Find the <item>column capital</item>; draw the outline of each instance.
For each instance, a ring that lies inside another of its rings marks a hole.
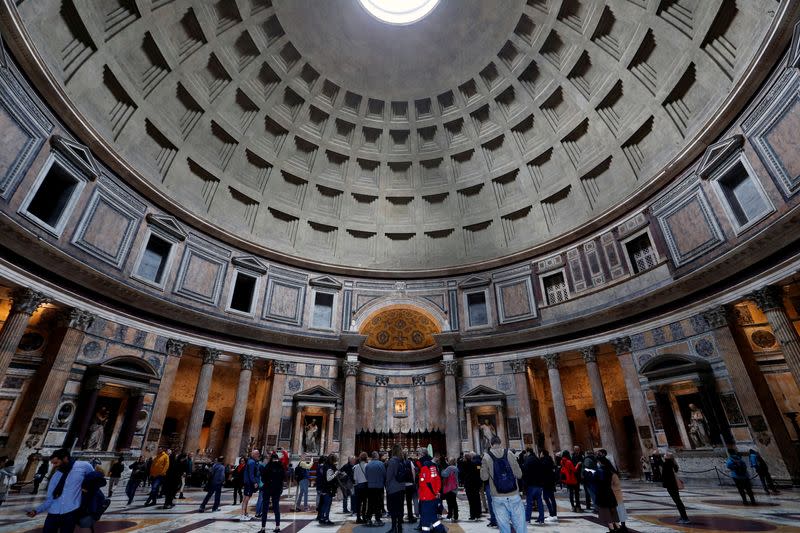
[[[377,386],[387,386],[389,382],[389,377],[386,375],[376,375],[375,378],[375,382]]]
[[[732,316],[730,306],[722,305],[702,312],[702,317],[711,329],[717,329],[729,326]]]
[[[221,354],[221,350],[212,348],[206,347],[202,349],[202,357],[203,365],[213,365],[217,361]]]
[[[165,351],[168,356],[177,357],[181,357],[185,348],[187,343],[185,342],[170,338],[167,341],[165,347]]]
[[[552,354],[547,354],[543,356],[544,361],[545,360],[548,371],[553,369],[558,370],[560,360],[560,356],[557,352]]]
[[[426,376],[424,375],[415,375],[413,376],[412,377],[412,384],[415,386],[421,386],[425,385],[426,381]]]
[[[255,357],[253,355],[243,354],[239,354],[239,358],[241,370],[251,370],[253,369]]]
[[[288,374],[290,370],[290,363],[286,361],[282,361],[274,360],[273,363],[273,369],[275,374]]]
[[[443,367],[444,374],[445,376],[450,375],[455,376],[457,371],[458,366],[458,362],[454,360],[443,360],[441,363]]]
[[[632,344],[630,336],[622,336],[624,337],[619,337],[612,340],[611,343],[615,350],[616,355],[620,356],[631,351]]]
[[[345,376],[355,376],[358,374],[358,370],[360,363],[357,361],[344,361],[343,366]]]
[[[763,312],[775,309],[784,309],[783,298],[783,289],[779,286],[769,285],[756,290],[748,296],[750,297]]]
[[[12,304],[11,312],[21,313],[31,315],[38,309],[38,307],[47,301],[47,299],[43,293],[36,291],[31,288],[20,288],[14,289],[11,294]]]
[[[597,363],[597,346],[588,346],[581,349],[582,356],[585,363]]]
[[[68,328],[84,331],[90,328],[96,318],[95,315],[87,311],[77,308],[71,308],[64,310],[59,317],[59,325]]]
[[[513,373],[525,373],[527,369],[527,365],[528,359],[517,359],[510,361],[510,366]]]

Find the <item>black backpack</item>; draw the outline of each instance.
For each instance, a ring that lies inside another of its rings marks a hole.
[[[411,483],[414,481],[412,472],[411,467],[409,461],[405,460],[400,460],[397,471],[395,477],[396,481],[402,483]]]

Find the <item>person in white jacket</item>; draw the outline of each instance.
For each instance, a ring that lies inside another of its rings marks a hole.
[[[17,478],[12,460],[4,460],[3,466],[0,470],[0,505],[2,505],[6,499],[11,487],[17,482]]]

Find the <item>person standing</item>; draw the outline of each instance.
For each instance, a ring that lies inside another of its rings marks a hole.
[[[598,514],[598,518],[603,525],[607,525],[610,532],[618,531],[619,518],[617,512],[617,501],[612,488],[613,467],[608,459],[600,456],[596,469],[587,468],[585,472],[586,474],[584,481],[591,484],[595,492],[595,502]]]
[[[457,503],[458,477],[459,474],[455,458],[449,458],[447,467],[441,473],[443,481],[442,493],[447,504],[447,519],[454,523],[458,521],[458,507]]]
[[[233,490],[233,506],[237,505],[238,502],[242,502],[244,499],[243,491],[244,475],[244,470],[246,466],[246,461],[244,457],[240,457],[236,465],[231,469],[230,474],[231,486]]]
[[[382,511],[383,489],[386,479],[386,470],[378,452],[373,450],[371,460],[365,468],[367,481],[368,501],[368,508],[365,520],[367,526],[383,526],[381,518]],[[371,522],[374,515],[375,523]]]
[[[768,496],[772,493],[777,495],[780,492],[777,488],[770,474],[768,465],[759,452],[753,449],[749,449],[749,460],[751,468],[753,468],[760,480],[763,488]]]
[[[38,468],[33,480],[33,486],[31,494],[37,494],[41,483],[47,476],[49,471],[49,462],[43,458]]]
[[[127,498],[128,498],[127,505],[131,505],[139,486],[144,481],[147,476],[146,464],[143,458],[141,456],[128,467],[131,471],[125,490]]]
[[[268,512],[271,505],[275,516],[275,533],[280,532],[280,507],[279,503],[281,494],[283,490],[283,486],[285,474],[285,470],[278,453],[271,453],[269,462],[260,467],[260,472],[262,499],[261,526],[259,533],[265,533]]]
[[[559,477],[558,470],[550,454],[547,450],[542,449],[540,460],[544,477],[543,482],[543,499],[548,509],[549,517],[544,520],[548,522],[558,522],[557,513],[557,507],[555,497],[555,487],[556,481]]]
[[[121,477],[123,470],[124,472],[123,457],[119,455],[109,468],[108,498],[112,497],[114,488],[119,484]]]
[[[167,474],[170,464],[170,458],[169,454],[171,450],[161,447],[157,456],[153,461],[149,470],[149,474],[151,481],[151,488],[147,499],[144,505],[147,506],[156,504],[160,490]]]
[[[0,469],[0,506],[4,503],[11,488],[17,481],[13,460],[9,459],[4,461],[4,463]]]
[[[659,477],[661,478],[662,486],[667,489],[668,493],[675,503],[680,516],[677,524],[685,525],[691,523],[689,519],[684,505],[680,497],[679,491],[683,484],[676,475],[679,469],[672,453],[668,452],[664,456],[663,461],[659,465]]]
[[[352,497],[354,484],[353,469],[355,458],[351,457],[339,469],[337,475],[337,480],[342,496],[342,502],[343,506],[342,511],[343,514],[351,514],[351,510],[347,508],[352,506]]]
[[[421,530],[425,532],[442,532],[446,531],[441,521],[438,517],[438,509],[441,496],[441,478],[438,469],[436,465],[426,451],[420,451],[420,458],[419,489],[419,521]]]
[[[186,456],[183,465],[183,469],[184,471],[181,480],[178,499],[184,499],[184,490],[188,483],[191,487],[191,480],[194,469],[193,457],[193,453],[189,452]]]
[[[522,476],[522,472],[516,458],[507,448],[503,448],[501,439],[495,435],[491,440],[491,447],[483,456],[480,475],[482,480],[488,482],[491,491],[492,503],[498,527],[502,533],[510,533],[512,525],[516,532],[525,532],[527,527],[525,519],[525,509],[519,494],[517,482]]]
[[[582,512],[579,486],[577,476],[577,469],[572,460],[569,451],[563,450],[560,465],[560,478],[566,486],[569,494],[569,499],[573,512]]]
[[[333,498],[336,493],[337,489],[336,475],[337,469],[336,465],[337,459],[335,455],[331,454],[325,460],[320,469],[317,479],[317,490],[320,495],[320,502],[318,516],[318,522],[322,525],[334,525],[330,518],[330,511]]]
[[[225,474],[224,457],[220,456],[216,460],[212,466],[207,485],[207,493],[200,506],[199,511],[201,513],[205,511],[205,507],[212,496],[214,497],[214,503],[212,508],[212,512],[218,511],[220,506],[221,493],[225,480]]]
[[[546,475],[543,462],[531,451],[526,456],[522,466],[523,480],[525,484],[526,500],[525,514],[526,522],[530,522],[532,518],[533,504],[535,500],[537,504],[538,514],[536,525],[544,525],[544,512],[543,489],[545,482]]]
[[[405,483],[412,479],[413,474],[408,464],[405,463],[401,446],[397,443],[392,447],[391,456],[387,464],[385,484],[388,513],[391,518],[391,527],[386,533],[400,533],[402,529],[403,508],[405,491]]]
[[[239,518],[240,521],[249,521],[253,518],[248,514],[248,509],[250,498],[259,489],[259,473],[258,462],[260,454],[259,450],[252,450],[244,468],[243,483],[242,513]]]
[[[621,480],[617,471],[606,457],[602,457],[597,460],[601,466],[612,472],[611,481],[611,488],[615,498],[617,506],[617,515],[619,519],[621,533],[627,533],[628,530],[626,525],[627,517],[627,512],[624,503],[624,498],[622,490]]]
[[[305,453],[294,470],[295,479],[298,483],[294,509],[295,513],[301,511],[300,503],[303,502],[302,510],[308,511],[309,474],[312,464],[309,460],[308,456]]]
[[[474,454],[471,452],[467,452],[464,457],[463,467],[459,469],[461,473],[466,495],[468,500],[470,513],[469,520],[476,521],[480,519],[482,512],[480,496],[480,491],[482,487],[482,483],[480,477],[480,471],[473,458]]]
[[[53,452],[50,457],[50,462],[55,469],[48,485],[46,499],[38,506],[27,513],[28,517],[32,518],[43,512],[48,512],[42,531],[46,533],[72,533],[77,525],[78,514],[82,499],[82,487],[84,480],[94,472],[94,468],[89,462],[72,460],[68,449],[60,449]]]
[[[405,483],[405,500],[408,517],[407,518],[408,523],[415,523],[418,521],[414,514],[418,514],[418,491],[417,487],[418,477],[418,468],[414,461],[412,461],[408,454],[404,454],[404,460],[407,465],[412,471],[412,481]]]
[[[354,488],[354,504],[356,515],[356,524],[361,524],[365,523],[366,519],[368,505],[368,486],[365,469],[368,457],[366,452],[361,452],[353,471],[355,485]]]
[[[640,459],[640,462],[643,476],[646,482],[652,482],[652,471],[650,462],[649,458],[643,455]]]
[[[731,476],[740,495],[744,506],[748,504],[746,496],[749,497],[750,504],[755,505],[756,503],[752,489],[752,485],[750,479],[747,464],[736,450],[729,450],[729,456],[726,462],[727,469],[731,471]]]
[[[165,501],[162,509],[170,509],[175,507],[174,500],[180,488],[184,466],[182,462],[185,457],[185,453],[177,454],[174,451],[170,458],[170,464],[163,485],[164,489]]]

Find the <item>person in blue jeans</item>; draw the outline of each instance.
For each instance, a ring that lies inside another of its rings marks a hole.
[[[545,521],[553,522],[557,522],[557,507],[555,497],[556,481],[559,477],[559,470],[556,466],[554,461],[547,449],[540,452],[540,461],[544,477],[543,482],[543,499],[548,509],[549,517]]]
[[[32,518],[43,512],[48,512],[42,531],[46,533],[73,532],[77,524],[79,508],[81,504],[82,494],[82,487],[84,480],[95,472],[94,468],[89,462],[72,460],[68,449],[60,449],[53,452],[50,457],[50,462],[55,469],[48,484],[46,500],[34,509],[28,512],[27,516]]]
[[[214,503],[212,508],[212,512],[219,511],[221,497],[221,493],[225,480],[225,474],[224,457],[220,456],[216,460],[212,466],[211,471],[207,485],[207,493],[199,508],[199,512],[204,512],[206,506],[213,494],[214,497]]]
[[[333,497],[337,490],[336,473],[336,456],[332,454],[329,456],[320,458],[320,463],[319,474],[316,480],[316,485],[320,498],[319,510],[317,520],[322,525],[334,525],[330,519],[329,515]]]
[[[531,521],[534,501],[537,503],[538,515],[536,522],[538,524],[544,524],[544,513],[543,490],[545,479],[544,465],[532,450],[529,450],[522,467],[523,477],[526,488],[526,511],[525,515],[527,523]]]
[[[480,475],[482,480],[488,483],[491,492],[492,500],[491,508],[494,512],[498,527],[501,533],[511,533],[512,525],[516,532],[527,532],[527,524],[525,520],[525,507],[520,497],[517,483],[522,476],[522,471],[515,456],[507,448],[503,448],[501,439],[496,435],[490,441],[491,447],[483,456]]]
[[[239,518],[240,521],[247,521],[252,520],[248,512],[249,502],[253,494],[259,490],[259,468],[258,463],[261,453],[257,450],[252,450],[244,470],[243,481],[243,491],[244,497],[242,501],[242,513]]]
[[[302,510],[308,511],[308,497],[310,478],[310,471],[312,464],[308,457],[305,453],[294,470],[294,474],[298,484],[297,487],[298,487],[296,496],[294,509],[297,513]],[[303,506],[301,509],[301,500],[303,502]]]

